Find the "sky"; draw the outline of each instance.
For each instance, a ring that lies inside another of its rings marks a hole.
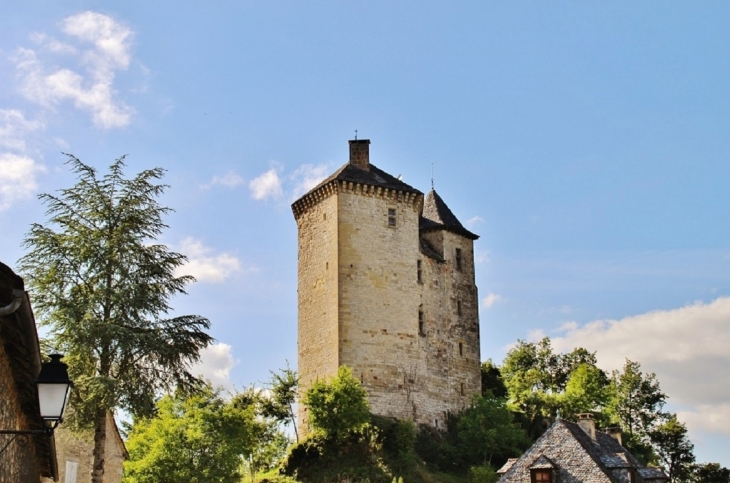
[[[183,272],[197,276],[187,295],[173,300],[175,313],[208,316],[217,343],[206,350],[198,370],[217,384],[240,388],[267,382],[269,371],[296,364],[296,226],[289,204],[347,161],[349,138],[371,139],[371,163],[425,192],[430,188],[432,169],[435,188],[461,221],[480,236],[475,245],[480,305],[482,358],[501,362],[512,343],[549,336],[559,351],[581,346],[596,352],[601,368],[619,369],[627,357],[657,375],[674,411],[688,425],[699,462],[716,461],[730,467],[730,95],[730,5],[726,2],[460,2],[238,2],[0,1],[0,259],[14,268],[25,251],[21,243],[32,222],[45,222],[44,207],[35,196],[74,185],[64,153],[70,153],[103,172],[117,158],[126,154],[127,175],[158,166],[166,169],[163,204],[175,210],[160,241],[190,258]]]

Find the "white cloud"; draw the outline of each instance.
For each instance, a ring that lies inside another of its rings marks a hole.
[[[493,293],[489,293],[487,296],[482,299],[482,306],[486,309],[487,309],[491,308],[494,304],[502,301],[503,297],[497,294]]]
[[[44,167],[28,157],[9,153],[0,153],[0,210],[4,210],[9,208],[13,202],[34,196],[38,188],[36,175],[41,172],[46,171]]]
[[[223,386],[232,390],[233,385],[230,379],[230,373],[235,363],[232,353],[232,346],[224,343],[211,344],[200,352],[200,361],[192,367],[190,372],[196,376],[200,376],[208,380],[215,386]]]
[[[88,51],[85,55],[88,61],[96,72],[100,70],[107,71],[115,69],[126,69],[129,65],[131,57],[129,51],[131,41],[133,36],[133,32],[110,17],[96,12],[87,11],[67,18],[62,22],[63,29],[65,33],[95,45],[96,51]]]
[[[478,224],[484,222],[483,218],[477,215],[467,220],[466,221],[466,225],[470,227],[474,227],[473,226]]]
[[[562,328],[564,335],[552,339],[554,347],[561,351],[569,351],[576,347],[584,347],[592,351],[596,351],[600,367],[610,370],[622,368],[626,358],[640,362],[644,371],[656,373],[664,391],[670,396],[670,400],[691,407],[683,415],[690,426],[713,427],[715,431],[730,435],[730,423],[717,424],[718,418],[730,415],[730,406],[726,405],[730,397],[730,352],[727,345],[730,340],[730,297],[721,297],[709,303],[696,302],[677,309],[659,310],[617,320],[597,320],[582,325],[565,323]]]
[[[212,253],[213,249],[205,246],[199,241],[189,236],[180,243],[180,252],[188,257],[188,262],[177,269],[176,276],[189,275],[194,276],[198,282],[211,282],[215,283],[225,281],[230,275],[241,270],[241,264],[237,257],[226,253],[215,255]]]
[[[329,167],[325,164],[314,165],[310,164],[304,164],[297,169],[290,177],[295,185],[292,191],[292,200],[295,200],[315,187],[329,175]]]
[[[283,192],[281,179],[280,179],[277,168],[274,167],[250,181],[249,188],[251,191],[251,197],[256,200],[264,200],[270,198],[275,199],[280,198]]]
[[[89,112],[95,125],[104,128],[122,127],[129,124],[134,110],[117,99],[114,83],[116,71],[128,69],[131,59],[130,48],[134,32],[108,16],[94,12],[84,12],[65,19],[61,24],[63,32],[81,42],[84,47],[80,49],[37,32],[31,39],[41,44],[47,52],[75,57],[86,72],[82,74],[70,68],[53,69],[50,73],[36,51],[22,48],[17,51],[14,59],[21,83],[20,90],[25,97],[49,109],[66,100],[71,101],[77,109]],[[92,44],[91,49],[85,46]]]
[[[43,129],[44,125],[41,121],[28,120],[21,111],[13,109],[7,110],[0,109],[0,147],[15,151],[24,152],[27,150],[27,142],[26,138],[29,133]]]
[[[677,412],[678,418],[694,431],[704,431],[710,433],[726,434],[730,435],[730,403],[719,404],[703,404],[696,406],[693,410]]]
[[[239,175],[233,171],[230,171],[223,175],[217,175],[212,178],[209,182],[201,186],[202,189],[209,189],[214,186],[218,185],[223,186],[229,188],[233,188],[240,185],[244,183],[244,179]]]

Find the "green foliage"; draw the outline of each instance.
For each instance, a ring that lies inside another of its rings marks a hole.
[[[209,385],[200,392],[187,398],[180,395],[163,397],[157,404],[157,417],[136,419],[126,444],[130,457],[125,463],[125,483],[163,483],[184,481],[194,483],[224,482],[238,483],[241,478],[239,471],[241,458],[252,453],[256,445],[261,423],[256,420],[254,405],[243,407],[239,404],[228,403]]]
[[[507,389],[505,385],[499,368],[490,359],[481,364],[481,372],[482,394],[483,397],[487,397],[488,393],[497,398],[506,398],[508,395]]]
[[[158,200],[166,186],[156,182],[164,176],[161,168],[142,171],[130,180],[123,175],[124,157],[111,164],[108,173],[100,177],[94,168],[69,155],[68,163],[77,177],[76,184],[56,195],[44,194],[39,197],[47,205],[48,224],[32,224],[23,244],[29,251],[20,261],[20,268],[33,294],[34,306],[40,324],[47,327],[55,351],[64,353],[75,385],[72,393],[70,422],[77,426],[96,426],[96,431],[103,435],[108,412],[120,407],[136,416],[152,415],[155,397],[160,391],[178,388],[190,391],[201,386],[201,382],[186,369],[199,358],[199,351],[213,340],[203,331],[210,326],[208,319],[194,315],[163,318],[171,309],[169,302],[174,295],[183,294],[185,285],[194,279],[189,276],[176,276],[176,270],[187,260],[183,255],[169,251],[166,245],[155,243],[166,227],[162,219],[171,209],[159,205]],[[94,454],[94,481],[101,481],[104,464],[102,438],[97,438]]]
[[[611,378],[612,393],[608,402],[607,411],[610,416],[621,425],[624,430],[645,442],[656,423],[666,416],[662,411],[667,397],[661,390],[657,379],[654,373],[642,374],[640,364],[627,359],[622,371],[613,371]]]
[[[278,373],[271,372],[271,379],[269,385],[270,393],[270,397],[263,401],[262,411],[265,416],[272,418],[286,426],[291,423],[294,430],[297,443],[299,439],[296,422],[296,416],[294,410],[294,406],[296,400],[298,385],[298,377],[297,372],[291,369],[287,361],[287,366]]]
[[[695,460],[693,452],[694,446],[687,437],[687,429],[685,425],[677,420],[676,414],[672,414],[667,421],[659,425],[648,434],[660,461],[671,482],[683,482],[688,481],[692,473],[692,466]]]
[[[730,483],[730,469],[721,466],[717,463],[694,464],[691,481],[695,483]]]
[[[368,423],[370,416],[366,390],[361,386],[360,381],[353,376],[350,368],[340,365],[337,376],[328,381],[317,381],[309,388],[304,397],[303,402],[308,408],[310,424],[314,430],[336,439],[341,436],[345,437],[351,432],[360,430]]]
[[[378,429],[378,440],[382,449],[381,455],[384,463],[392,474],[405,477],[409,480],[411,479],[416,465],[416,455],[414,450],[414,446],[416,441],[416,428],[412,421],[408,420],[401,420],[376,416],[372,416],[371,424]]]
[[[504,400],[491,397],[476,397],[470,406],[460,414],[446,418],[446,431],[440,431],[429,426],[420,426],[415,448],[418,455],[433,470],[465,475],[469,473],[471,467],[478,467],[493,463],[500,465],[510,457],[518,456],[529,446],[530,441],[523,429],[513,421],[512,415],[506,406]]]
[[[590,412],[595,415],[600,413],[606,405],[609,397],[609,380],[605,372],[594,365],[581,363],[570,374],[562,400],[562,417],[575,420],[577,414]],[[604,417],[598,417],[596,422],[605,426],[609,421]]]
[[[468,476],[468,483],[495,483],[499,478],[494,468],[487,464],[483,466],[475,466],[470,468]]]
[[[554,354],[549,337],[545,337],[537,344],[520,340],[508,353],[500,370],[504,383],[507,388],[512,407],[523,414],[523,426],[531,438],[535,439],[546,429],[559,410],[565,413],[563,396],[572,373],[583,365],[595,367],[596,363],[595,353],[591,353],[582,348],[578,348],[567,354]]]
[[[458,429],[458,446],[462,459],[470,465],[481,465],[491,463],[494,457],[504,461],[508,457],[518,455],[530,446],[530,441],[523,429],[513,422],[512,416],[502,400],[494,398],[476,397],[471,404],[459,417],[457,425]]]
[[[282,474],[292,477],[303,483],[338,483],[342,481],[381,483],[390,483],[393,477],[381,458],[382,448],[379,431],[373,426],[367,424],[357,429],[335,435],[322,432],[313,433],[306,439],[292,448],[281,469]]]

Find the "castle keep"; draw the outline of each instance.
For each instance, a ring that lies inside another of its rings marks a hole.
[[[459,411],[481,390],[478,301],[474,267],[473,242],[478,236],[465,229],[433,188],[427,195],[376,167],[369,160],[369,140],[350,140],[350,161],[291,205],[298,227],[298,367],[301,391],[305,391],[315,380],[334,376],[340,364],[349,366],[368,391],[371,409],[375,414],[411,419],[442,428],[446,411]],[[299,423],[307,425],[306,411],[301,411]]]

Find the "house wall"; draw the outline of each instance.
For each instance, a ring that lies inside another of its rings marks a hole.
[[[27,445],[18,444],[23,441],[22,437],[17,438],[12,442],[13,435],[0,435],[0,449],[8,445],[0,456],[0,482],[40,482],[40,477],[36,461],[34,438],[48,438],[44,435],[34,435],[28,436]],[[0,392],[2,399],[0,406],[0,429],[28,429],[29,423],[21,409],[19,401],[19,396],[15,380],[10,370],[10,362],[2,340],[0,337]]]
[[[90,430],[75,432],[60,425],[55,431],[57,456],[59,471],[59,482],[64,483],[91,483],[91,474],[93,463],[94,437],[94,431]],[[125,450],[117,439],[115,423],[112,415],[108,413],[106,425],[105,461],[104,483],[121,483],[123,475],[123,464],[125,456]],[[43,483],[49,483],[53,480],[47,479]],[[75,480],[73,476],[74,470],[76,474]]]

